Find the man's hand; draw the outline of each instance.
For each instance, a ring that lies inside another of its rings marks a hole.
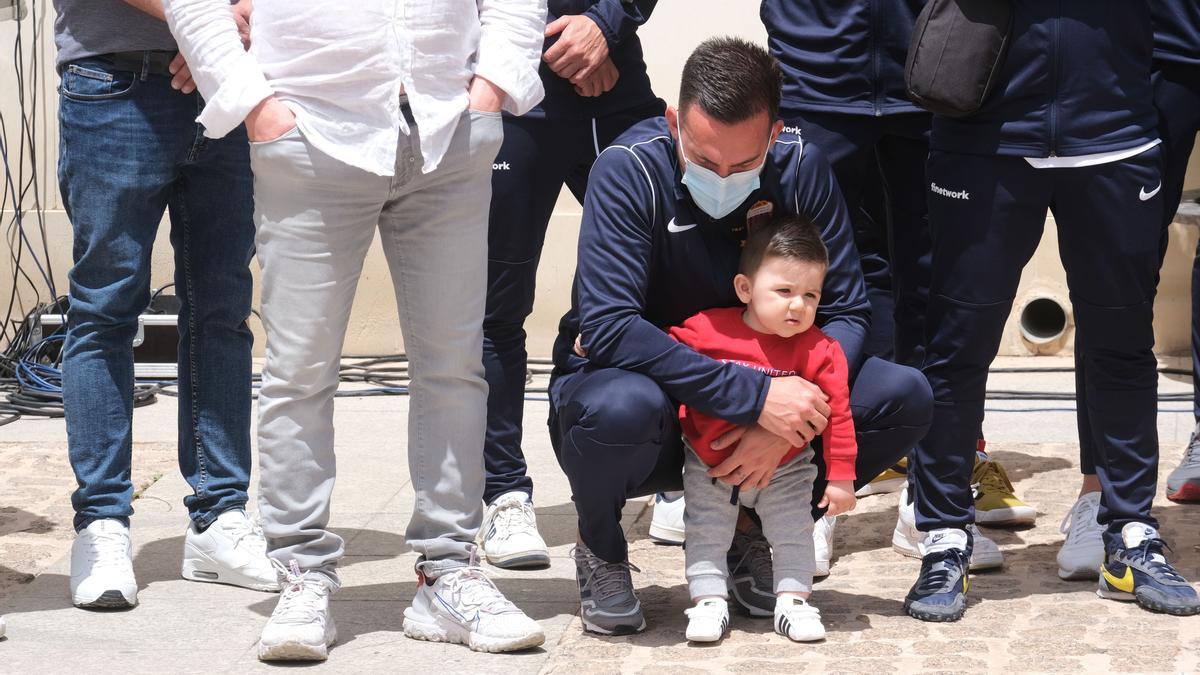
[[[575,340],[573,350],[575,354],[582,358],[587,358],[587,351],[583,348],[582,343],[582,334],[578,334]]]
[[[609,56],[607,40],[595,22],[585,15],[561,16],[547,26],[545,32],[546,37],[560,35],[559,39],[543,54],[543,59],[556,74],[575,85],[579,85],[596,71]]]
[[[593,97],[598,96],[612,89],[619,77],[619,72],[610,58],[606,58],[592,74],[573,87],[578,95],[585,97]]]
[[[502,89],[485,78],[475,75],[471,81],[469,88],[469,109],[481,112],[500,112],[506,94]]]
[[[248,138],[252,142],[263,142],[276,139],[284,135],[296,126],[295,116],[291,109],[273,96],[266,98],[261,102],[247,115],[245,122]]]
[[[856,505],[855,492],[852,481],[848,480],[829,481],[826,487],[823,497],[818,504],[818,508],[827,508],[826,515],[835,516],[853,510]]]
[[[184,94],[190,94],[196,90],[196,85],[193,80],[188,66],[184,58],[182,53],[177,53],[168,67],[169,70],[172,75],[171,84],[172,88],[177,90]]]
[[[831,412],[827,395],[814,384],[796,376],[770,378],[766,400],[757,422],[762,427],[786,440],[796,447],[803,447],[824,430]]]
[[[249,49],[251,40],[250,35],[250,19],[252,11],[252,0],[239,0],[232,8],[239,35],[245,49]]]
[[[708,475],[731,485],[739,485],[746,489],[764,488],[768,485],[781,460],[793,446],[787,441],[770,431],[758,425],[743,427],[725,433],[710,445],[715,450],[721,450],[738,442],[737,448],[724,461],[708,470]]]

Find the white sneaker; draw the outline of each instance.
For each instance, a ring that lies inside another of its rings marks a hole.
[[[277,572],[266,552],[266,541],[261,529],[241,508],[223,512],[204,532],[197,531],[194,523],[188,526],[185,536],[181,574],[183,578],[194,581],[223,583],[260,591],[274,592],[280,590],[281,586]]]
[[[1061,524],[1060,529],[1066,536],[1062,546],[1057,555],[1058,576],[1065,580],[1096,580],[1099,576],[1099,570],[1105,559],[1105,548],[1103,540],[1104,529],[1097,521],[1100,502],[1100,492],[1093,492],[1080,496]]]
[[[683,492],[671,492],[667,493],[658,493],[655,498],[655,503],[649,533],[650,538],[660,543],[672,545],[683,545],[685,538],[685,525],[684,520],[685,504]]]
[[[134,607],[137,603],[137,585],[132,564],[132,550],[129,528],[116,519],[101,519],[94,521],[78,533],[72,547],[70,588],[74,605],[83,608],[98,608],[113,609]]]
[[[404,613],[403,629],[408,638],[465,645],[476,652],[508,652],[541,646],[545,639],[542,628],[506,598],[480,568],[474,565],[455,568],[444,572],[435,579],[428,579],[421,567],[429,562],[418,563],[418,589],[412,604]]]
[[[814,577],[824,577],[829,575],[830,571],[832,552],[832,541],[837,520],[837,516],[825,515],[814,523],[813,536],[814,541],[815,565]]]
[[[723,637],[728,628],[729,622],[728,602],[722,598],[708,598],[700,601],[693,607],[685,610],[688,621],[686,632],[686,639],[695,642],[716,642]]]
[[[550,565],[549,549],[538,531],[534,509],[528,495],[524,492],[514,491],[502,495],[486,508],[482,525],[479,531],[478,543],[489,563],[498,567],[511,569],[543,567]]]
[[[804,600],[793,596],[785,596],[777,599],[776,607],[774,613],[774,628],[777,633],[797,642],[808,642],[824,639],[826,633],[817,608],[810,605]]]
[[[328,649],[336,642],[337,630],[329,610],[330,596],[336,589],[334,582],[324,575],[313,571],[301,571],[293,560],[288,568],[278,565],[285,578],[280,599],[272,615],[263,629],[258,646],[258,658],[263,661],[320,661],[327,659]]]
[[[4,617],[0,614],[0,638],[4,638],[6,630],[6,626]]]
[[[916,529],[914,505],[908,502],[908,491],[906,486],[900,493],[900,499],[898,507],[898,517],[892,538],[893,549],[900,554],[921,560],[925,555],[924,534]],[[975,524],[969,524],[966,529],[972,534],[973,548],[969,567],[970,571],[981,571],[1003,567],[1003,553],[995,542],[983,534]]]

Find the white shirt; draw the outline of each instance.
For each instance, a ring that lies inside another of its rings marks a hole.
[[[546,17],[546,0],[357,0],[348,3],[323,0],[256,0],[251,18],[251,48],[243,51],[228,0],[164,0],[167,20],[207,105],[197,119],[209,137],[220,138],[236,127],[256,105],[272,93],[296,112],[298,126],[310,143],[338,160],[382,176],[393,176],[399,133],[409,131],[400,109],[400,92],[407,94],[417,124],[426,174],[436,169],[451,141],[458,120],[468,105],[468,84],[477,73],[505,91],[504,109],[520,116],[538,103],[544,94],[538,72]]]
[[[1160,144],[1162,139],[1157,139],[1144,145],[1122,150],[1067,157],[1025,158],[1030,165],[1038,169],[1067,168],[1079,168],[1121,161],[1138,155]]]

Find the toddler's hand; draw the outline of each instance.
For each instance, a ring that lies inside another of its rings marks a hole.
[[[853,482],[849,480],[829,481],[826,487],[824,494],[818,505],[819,508],[827,508],[827,515],[835,516],[853,510],[856,505],[856,498],[854,492]]]

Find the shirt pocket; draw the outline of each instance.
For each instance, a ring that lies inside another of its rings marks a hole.
[[[78,101],[99,101],[120,98],[128,95],[137,84],[137,77],[135,73],[124,71],[110,71],[93,64],[82,65],[73,63],[67,66],[66,70],[62,73],[59,91],[66,98]]]

